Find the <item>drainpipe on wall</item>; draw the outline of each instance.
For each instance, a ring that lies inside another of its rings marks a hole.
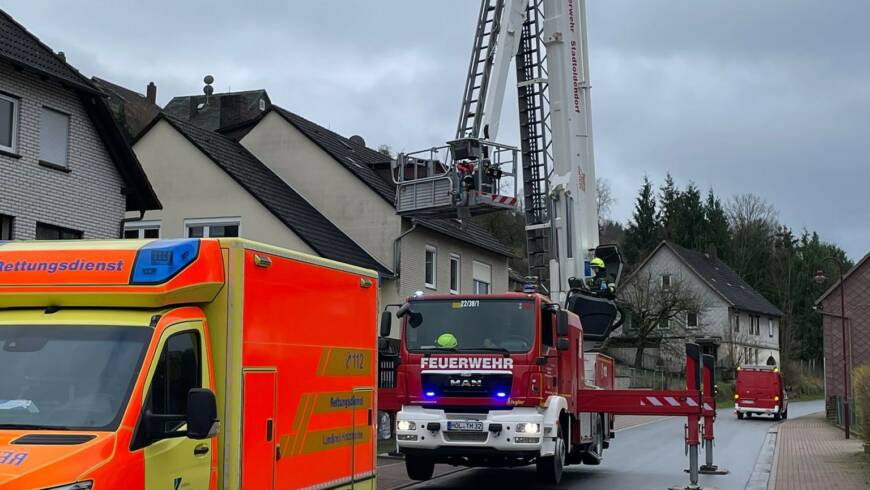
[[[125,224],[130,222],[141,221],[143,220],[146,212],[145,210],[139,210],[140,214],[138,218],[123,218],[120,223],[119,239],[124,239]]]
[[[399,235],[394,241],[393,247],[394,255],[394,266],[393,268],[395,276],[397,293],[401,291],[400,282],[399,280],[401,276],[401,250],[400,243],[403,238],[413,232],[417,226],[416,220],[411,220],[412,225],[409,229]]]

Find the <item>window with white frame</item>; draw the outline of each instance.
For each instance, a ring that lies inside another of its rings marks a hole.
[[[769,337],[771,337],[771,339],[774,335],[774,323],[772,318],[768,318],[768,329]]]
[[[0,93],[0,150],[11,152],[16,152],[18,112],[19,101],[15,98]]]
[[[124,224],[124,239],[156,239],[160,238],[160,233],[161,221],[138,221],[128,222]]]
[[[424,282],[426,287],[432,289],[436,289],[437,285],[436,281],[437,277],[437,251],[436,247],[430,245],[426,245],[425,250],[424,275]]]
[[[751,332],[753,335],[758,336],[760,335],[760,317],[756,316],[750,316],[750,320]]]
[[[491,293],[492,275],[491,265],[482,262],[473,261],[473,294],[487,294]]]
[[[185,220],[185,236],[189,238],[203,238],[236,237],[240,237],[240,218],[210,218],[208,219],[191,219]]]
[[[45,107],[42,108],[40,123],[40,161],[46,163],[63,167],[68,167],[68,151],[69,141],[70,119],[70,115]]]
[[[686,328],[691,329],[697,329],[699,325],[698,312],[694,311],[688,311],[686,314]]]
[[[666,290],[671,288],[671,275],[669,274],[662,274],[661,277],[661,288]]]
[[[0,240],[12,240],[13,236],[13,227],[14,219],[13,217],[0,214]]]
[[[734,330],[735,333],[739,333],[740,329],[740,321],[739,314],[735,313],[733,318]]]
[[[461,269],[461,257],[456,254],[450,254],[450,292],[457,295],[460,291]]]

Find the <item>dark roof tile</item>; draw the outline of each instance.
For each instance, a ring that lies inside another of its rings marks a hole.
[[[665,244],[672,250],[715,290],[737,308],[748,311],[773,316],[783,316],[782,312],[762,295],[745,282],[741,277],[719,258],[680,246],[666,240]]]
[[[58,80],[77,89],[94,94],[101,93],[90,81],[43,43],[36,37],[4,11],[0,8],[0,58],[44,75]]]

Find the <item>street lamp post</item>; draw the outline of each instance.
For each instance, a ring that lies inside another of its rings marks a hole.
[[[850,439],[850,414],[849,391],[848,374],[847,351],[845,303],[845,285],[843,279],[843,270],[842,265],[839,260],[829,255],[825,260],[833,262],[836,266],[839,275],[841,314],[840,314],[842,334],[843,367],[844,399],[843,405],[844,409],[845,428],[845,438]],[[822,270],[818,270],[815,275],[815,281],[819,284],[823,284],[827,279]]]

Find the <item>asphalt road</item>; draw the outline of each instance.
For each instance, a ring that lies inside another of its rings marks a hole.
[[[684,418],[669,418],[619,431],[604,455],[604,462],[599,466],[573,466],[566,469],[560,489],[663,489],[671,486],[688,484],[688,476],[683,470],[688,467],[688,458],[684,453]],[[728,490],[743,490],[749,480],[769,428],[774,422],[770,417],[738,420],[730,408],[719,411],[715,428],[714,463],[731,471],[728,475],[701,475],[700,486]],[[555,488],[537,483],[534,466],[515,469],[472,469],[417,485],[412,488],[441,489],[460,489],[507,488],[540,489]],[[824,401],[792,402],[789,408],[789,419],[824,410]],[[701,447],[700,462],[704,463],[704,453]]]

